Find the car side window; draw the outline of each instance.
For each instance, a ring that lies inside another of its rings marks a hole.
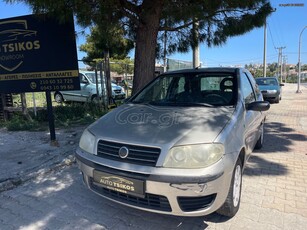
[[[259,99],[257,98],[262,97],[262,94],[260,89],[259,88],[258,84],[257,84],[255,79],[250,72],[246,72],[247,75],[249,80],[250,80],[250,82],[254,90],[254,92],[256,95],[256,99]]]
[[[250,81],[246,73],[244,73],[241,78],[242,88],[241,86],[244,99],[245,104],[248,104],[252,102],[256,101],[256,99],[254,91]]]
[[[80,82],[81,83],[87,83],[88,82],[86,78],[83,74],[79,74]]]

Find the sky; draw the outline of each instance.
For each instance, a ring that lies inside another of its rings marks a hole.
[[[267,19],[267,53],[266,57],[267,63],[271,63],[278,62],[278,48],[282,47],[282,54],[284,62],[290,64],[298,64],[299,37],[302,31],[307,25],[307,0],[271,0],[271,4],[276,10]],[[212,47],[210,48],[203,44],[200,47],[200,61],[203,67],[224,66],[243,66],[246,64],[262,64],[264,53],[264,28],[262,27],[251,31],[243,35],[227,39],[226,44],[218,47]],[[14,4],[7,4],[0,0],[0,19],[26,15],[32,13],[31,9],[26,5],[18,3]],[[301,64],[307,64],[307,27],[301,35]],[[186,61],[192,61],[192,51],[185,53],[175,53],[167,58]],[[85,36],[79,35],[76,40],[77,44],[78,60],[85,56],[85,53],[78,50],[79,46],[85,43]],[[304,6],[281,6],[280,4],[288,5],[299,4]],[[76,31],[84,30],[76,25]]]

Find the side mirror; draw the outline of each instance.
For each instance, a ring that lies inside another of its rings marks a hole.
[[[284,86],[284,84],[280,84],[280,86]]]
[[[253,102],[247,105],[247,110],[258,111],[265,111],[269,110],[270,106],[270,103],[267,101],[255,101],[257,102]]]

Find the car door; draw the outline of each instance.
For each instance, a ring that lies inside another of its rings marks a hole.
[[[82,91],[84,87],[87,83],[86,82],[85,76],[83,74],[79,73],[80,83],[80,90],[73,90],[65,91],[61,92],[64,97],[65,100],[68,101],[75,101],[80,102],[84,101],[82,97]]]
[[[80,88],[79,101],[84,102],[91,101],[91,99],[92,91],[95,87],[85,74],[80,74]]]
[[[246,149],[247,156],[248,158],[251,152],[252,152],[255,145],[258,139],[259,133],[259,129],[261,128],[262,122],[262,116],[261,112],[257,111],[247,110],[245,109],[244,121],[245,132],[244,133],[244,138]],[[245,108],[247,107],[247,105],[259,99],[258,91],[257,93],[256,91],[255,85],[250,77],[250,73],[246,72],[243,71],[240,78],[241,82],[241,91],[243,95],[245,106]]]

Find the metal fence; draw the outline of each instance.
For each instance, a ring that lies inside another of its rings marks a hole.
[[[184,69],[189,69],[193,68],[193,62],[191,61],[186,61],[171,59],[167,59],[167,71],[170,71]]]

